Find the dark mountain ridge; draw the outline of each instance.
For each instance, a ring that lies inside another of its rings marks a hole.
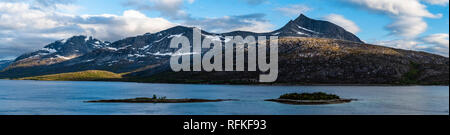
[[[278,35],[282,37],[288,37],[293,35],[297,35],[293,37],[309,37],[324,38],[337,39],[351,41],[361,43],[363,43],[358,37],[351,33],[347,31],[343,28],[327,21],[316,20],[309,18],[302,14],[298,17],[298,18],[290,22],[282,28],[273,32],[270,32],[274,35]]]
[[[280,36],[279,49],[280,69],[279,78],[276,83],[322,83],[391,84],[406,82],[431,84],[428,80],[435,82],[448,84],[448,58],[432,54],[364,44],[359,38],[342,28],[329,22],[311,19],[301,14],[300,17],[290,22],[285,26],[273,32],[263,33],[258,33],[239,31],[218,34],[202,31],[202,39],[208,38],[225,42],[227,36]],[[157,33],[149,33],[134,37],[127,38],[111,43],[84,36],[77,36],[64,40],[54,42],[35,52],[25,54],[17,58],[10,66],[0,73],[0,78],[17,78],[91,70],[103,70],[123,74],[124,81],[172,82],[229,83],[241,82],[246,83],[254,83],[258,78],[259,72],[213,72],[209,73],[201,72],[190,72],[172,73],[169,66],[169,58],[178,50],[169,47],[171,39],[178,36],[185,36],[192,40],[192,27],[177,26]],[[419,71],[408,78],[406,74],[410,74],[411,70]],[[204,53],[209,49],[203,49]]]

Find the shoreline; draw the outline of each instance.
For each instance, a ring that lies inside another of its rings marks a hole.
[[[152,98],[140,97],[142,98],[123,99],[115,99],[99,100],[95,100],[83,101],[86,103],[196,103],[215,102],[234,101],[240,101],[237,99],[164,99],[166,98],[160,99],[156,98]]]
[[[400,84],[338,84],[314,83],[306,84],[308,83],[303,84],[293,83],[281,83],[267,84],[247,83],[196,83],[182,82],[178,83],[158,82],[153,82],[133,81],[113,80],[43,80],[23,79],[0,79],[1,80],[6,80],[27,81],[44,81],[70,82],[117,82],[132,83],[153,84],[182,84],[203,85],[235,85],[256,86],[388,86],[386,87],[393,86],[391,87],[400,86],[450,86],[449,84],[438,84],[440,85],[434,84],[404,84],[406,85]]]

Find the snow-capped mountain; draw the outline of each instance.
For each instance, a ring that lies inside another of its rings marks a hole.
[[[22,55],[15,59],[13,64],[12,64],[7,68],[13,68],[33,66],[50,65],[58,63],[72,59],[83,55],[91,52],[94,50],[106,47],[111,43],[105,42],[91,37],[83,36],[75,36],[70,38],[62,40],[56,41],[34,52],[29,53]]]
[[[436,75],[428,78],[436,78],[441,81],[448,80],[448,58],[425,53],[401,50],[364,44],[359,38],[342,28],[330,22],[311,19],[303,15],[296,19],[291,21],[286,25],[278,30],[272,32],[262,33],[239,31],[224,33],[213,33],[202,31],[202,39],[208,38],[227,42],[226,36],[280,36],[280,42],[279,54],[280,58],[280,79],[284,82],[308,80],[312,83],[317,82],[321,83],[326,82],[330,83],[344,81],[351,83],[391,83],[402,79],[402,74],[408,72],[410,62],[438,68],[426,70],[426,72],[438,73],[444,77]],[[54,42],[37,51],[20,56],[2,72],[0,72],[0,78],[16,78],[61,73],[91,70],[103,70],[118,73],[124,73],[126,77],[137,78],[154,76],[163,73],[170,72],[170,57],[178,50],[170,47],[171,38],[182,36],[193,39],[193,27],[177,26],[166,30],[155,33],[149,33],[116,41],[111,43],[84,36],[77,36],[64,40]],[[201,73],[195,74],[205,78],[198,78],[198,80],[204,80],[225,79],[223,81],[235,79],[239,80],[247,77],[247,81],[251,81],[246,75],[252,75],[252,73],[238,73],[232,75],[228,73],[219,73],[205,75]],[[168,79],[188,77],[195,75],[189,73],[175,76]],[[209,49],[203,49],[206,53]]]
[[[297,19],[293,20],[290,21],[290,22],[280,29],[270,33],[272,35],[276,35],[282,37],[311,37],[324,38],[344,40],[356,42],[361,43],[363,43],[358,37],[351,33],[347,31],[343,28],[330,22],[326,21],[316,20],[309,18],[302,14]]]
[[[123,72],[137,69],[156,64],[161,64],[161,61],[166,61],[176,50],[169,47],[171,38],[179,36],[185,36],[192,39],[192,27],[177,26],[157,33],[149,33],[135,37],[131,37],[111,43],[98,40],[91,37],[83,36],[75,36],[71,38],[54,42],[37,51],[19,56],[8,68],[43,66],[58,64],[62,64],[65,66],[72,66],[82,64],[83,69],[108,69],[113,68],[117,72]],[[214,40],[220,40],[225,41],[225,36],[269,36],[292,37],[315,37],[337,39],[363,43],[359,38],[340,27],[329,22],[311,19],[301,14],[297,19],[291,21],[286,25],[280,29],[273,32],[263,33],[257,33],[242,31],[237,31],[226,33],[219,33],[219,34],[202,31],[202,38],[210,38]]]

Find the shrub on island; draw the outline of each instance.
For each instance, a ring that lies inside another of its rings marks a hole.
[[[317,92],[313,93],[293,93],[285,94],[280,96],[279,99],[283,99],[300,100],[331,100],[340,99],[340,97],[336,95],[332,94],[328,94],[323,92]]]
[[[268,99],[264,101],[267,101],[276,102],[288,104],[304,105],[308,105],[327,104],[333,104],[346,103],[357,100],[355,99],[343,99],[338,96],[333,94],[329,94],[322,92],[317,92],[313,93],[291,93],[282,95],[277,99]]]

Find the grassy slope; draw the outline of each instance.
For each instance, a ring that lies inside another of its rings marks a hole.
[[[109,80],[118,79],[122,78],[122,75],[106,71],[94,70],[90,70],[86,71],[76,72],[69,73],[65,73],[48,75],[38,76],[33,77],[19,78],[19,80],[35,80],[54,81],[90,81]]]

